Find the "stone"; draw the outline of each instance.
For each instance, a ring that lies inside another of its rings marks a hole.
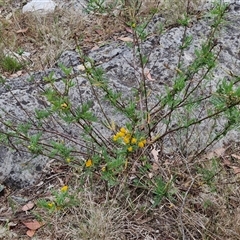
[[[53,12],[55,10],[56,4],[54,1],[50,0],[33,0],[23,6],[22,12],[24,13],[29,12],[33,12],[46,13]]]

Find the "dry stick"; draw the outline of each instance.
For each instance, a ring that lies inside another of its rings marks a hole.
[[[185,94],[185,95],[182,102],[186,100],[186,99],[191,93],[195,91],[195,90],[204,79],[205,77],[211,69],[209,67],[208,70],[207,70],[202,78],[194,89],[187,94],[188,90],[189,86],[190,88],[191,83],[189,83],[186,89]],[[218,26],[219,24],[220,26],[220,21],[217,26],[213,29],[209,36],[207,44],[209,45],[212,44],[211,49],[210,48],[211,52],[216,45],[216,43],[212,42],[211,43],[211,39],[213,39]],[[161,107],[159,107],[161,108],[157,110],[152,114],[155,114],[160,111],[165,107],[163,106]],[[215,61],[219,55],[221,51],[221,48],[215,58]],[[157,105],[161,103],[161,100],[152,108],[152,109],[156,107]],[[197,72],[194,72],[191,77],[192,79],[196,73]],[[156,123],[151,129],[151,131],[156,127]],[[221,14],[221,18],[222,18],[224,14]],[[188,78],[190,77],[189,75]],[[181,104],[180,102],[179,104]],[[179,59],[180,61],[180,58]]]
[[[93,128],[86,119],[83,118],[83,119],[78,120],[77,122],[84,131],[85,131],[85,127],[84,124],[85,124],[91,128],[91,132],[92,131],[101,139],[101,143],[102,141],[106,147],[106,145],[104,141],[107,141],[108,142],[107,138],[106,140],[105,138],[98,130]],[[91,137],[97,144],[98,146],[102,146],[101,145],[98,141],[92,134],[93,133],[88,133]],[[73,110],[71,108],[70,111],[71,113],[75,118],[76,116]],[[82,122],[79,120],[81,120],[85,123],[80,123]]]
[[[191,130],[188,128],[187,127],[187,131],[185,139],[187,139],[184,141],[189,142],[190,142],[190,140],[192,136],[193,135],[195,130],[197,126],[198,125],[193,125],[193,128]],[[205,109],[204,108],[203,106],[202,108],[199,112],[198,115],[198,119],[202,114],[203,116],[202,112],[203,113]],[[204,98],[204,100],[210,97],[212,96],[208,96]],[[188,105],[188,103],[185,103],[185,105]],[[192,101],[191,104],[193,103]]]
[[[100,131],[95,128],[94,128],[88,124],[90,123],[86,120],[84,119],[80,119],[88,126],[90,126],[90,127],[92,132],[93,131],[101,140],[100,144],[97,139],[91,134],[93,133],[88,133],[91,137],[97,144],[97,145],[101,147],[101,143],[102,143],[108,148],[110,147],[107,144],[107,143],[111,145],[113,145],[110,141],[103,136]],[[84,125],[79,119],[77,122],[81,127],[83,129],[84,129]],[[75,112],[70,109],[71,114],[75,117],[76,117]]]
[[[83,98],[81,93],[79,81],[77,81],[77,85],[78,95],[80,98],[80,104],[83,105]]]
[[[87,79],[88,79],[90,83],[91,89],[97,101],[99,106],[100,106],[101,111],[103,114],[109,125],[110,127],[111,123],[105,112],[102,107],[102,104],[101,104],[98,96],[96,92],[94,86],[93,88],[93,84],[92,84],[90,79],[95,80],[93,75],[92,74],[92,73],[87,72]],[[83,64],[85,68],[86,70],[87,68],[87,67],[85,63],[85,61]]]
[[[65,131],[64,127],[61,125],[63,124],[58,121],[60,120],[56,120],[58,119],[52,114],[51,113],[51,117],[54,121],[55,119],[55,121],[62,130]],[[46,90],[42,87],[41,88],[40,84],[37,84],[37,88],[38,86],[43,92],[43,94]],[[44,122],[46,125],[47,127],[47,123],[48,124],[46,120],[44,118]],[[46,105],[43,106],[46,108]],[[57,88],[56,90],[59,92]],[[46,130],[45,128],[44,130]]]
[[[198,124],[204,121],[205,120],[219,115],[219,114],[224,112],[230,108],[231,108],[240,104],[240,100],[236,102],[230,106],[228,106],[220,110],[215,112],[210,115],[203,117],[203,118],[191,123],[187,126],[183,126],[177,127],[168,131],[169,132],[166,132],[162,135],[155,138],[152,143],[153,143],[162,138],[163,138],[167,135],[173,132],[183,129],[187,127],[189,127],[195,124]]]
[[[9,136],[10,135],[6,135],[6,137],[8,141],[8,142],[10,145],[10,146],[14,148],[16,152],[18,152],[21,157],[21,152],[19,150],[14,144]],[[6,145],[4,144],[6,147],[9,147],[9,145]],[[1,133],[3,134],[2,131]],[[2,144],[4,143],[0,143]]]
[[[185,38],[187,34],[187,26],[184,26],[184,31],[182,39],[182,45],[180,47],[181,50],[179,54],[178,62],[177,66],[178,70],[180,68],[180,64],[184,48],[183,47]],[[187,16],[189,15],[190,5],[190,0],[187,1],[187,6],[186,10]],[[177,71],[176,74],[177,76]]]
[[[94,77],[92,73],[88,71],[87,72],[87,79],[90,83],[91,88],[97,101],[99,106],[100,106],[101,111],[103,114],[109,125],[110,127],[111,125],[111,123],[109,119],[105,113],[105,112],[102,107],[102,104],[101,104],[99,99],[94,88],[92,82],[91,84],[91,79],[94,80]],[[87,70],[88,68],[85,62],[85,60],[86,59],[82,58],[84,68]],[[75,37],[74,39],[76,44],[78,47],[77,43],[77,39]]]
[[[50,156],[46,153],[42,152],[38,154],[34,153],[31,154],[39,155],[47,157],[57,161],[62,162],[62,156],[59,154],[55,154],[60,157],[59,159],[54,156],[48,157]],[[44,148],[45,147],[53,148],[49,145],[41,143],[43,146],[44,144]],[[29,153],[29,150],[27,150],[21,149],[21,152]],[[51,153],[51,150],[46,148],[45,149],[43,149],[49,153]],[[23,145],[26,149],[28,147],[24,145]]]
[[[224,134],[230,127],[230,126],[229,124],[226,128],[225,126],[225,129],[221,131],[218,135],[215,136],[213,140],[206,145],[203,149],[198,152],[195,156],[196,157],[200,156],[205,150],[220,138],[224,135]]]
[[[136,43],[139,50],[139,53],[141,68],[142,73],[143,87],[144,100],[146,112],[147,116],[146,116],[148,132],[149,137],[151,137],[150,135],[151,131],[150,124],[149,113],[148,98],[147,94],[146,77],[144,71],[144,67],[143,56],[141,50],[140,41],[136,33],[137,32],[133,32],[136,34],[134,34],[136,38]],[[142,94],[142,86],[140,86],[140,90]]]
[[[7,116],[11,117],[10,118],[20,122],[22,122],[24,121],[20,119],[13,115],[8,112],[6,112],[6,110],[2,108],[1,107],[1,111],[3,111],[6,115]],[[0,116],[1,119],[3,117],[1,116]]]
[[[147,119],[148,133],[150,137],[150,126],[149,121],[150,123],[149,117],[148,100],[146,84],[146,77],[144,71],[143,54],[142,56],[141,50],[140,41],[137,34],[136,35],[136,31],[133,31],[133,66],[134,70],[137,71],[136,62],[136,45],[139,51],[140,56],[141,72],[142,70],[141,74],[143,78],[144,98],[145,106],[147,114]],[[154,17],[155,13],[153,13],[146,24],[145,25],[140,34],[144,32],[144,31],[149,24],[151,20]],[[140,88],[141,94],[142,92],[142,87],[140,83],[141,82],[138,82]],[[140,102],[140,107],[143,111],[142,105],[141,107],[142,100],[141,98]],[[141,3],[139,7],[138,11],[140,9],[141,5]],[[157,7],[160,3],[158,1]],[[135,18],[135,15],[131,17]],[[148,59],[150,56],[149,54]],[[133,30],[133,28],[131,29]],[[139,96],[141,97],[141,95]],[[137,78],[136,79],[137,81]]]
[[[181,229],[180,229],[182,233],[182,239],[185,240],[186,238],[185,234],[184,227],[182,219],[182,214],[183,216],[184,209],[186,202],[187,197],[195,181],[196,180],[192,177],[191,172],[186,161],[184,161],[187,169],[192,179],[191,183],[186,192],[183,198],[182,204],[180,210],[180,219]],[[184,156],[183,159],[185,160]]]
[[[9,128],[13,131],[18,135],[18,137],[14,136],[11,137],[13,137],[24,140],[25,141],[29,142],[29,137],[27,137],[20,132],[15,128],[5,122],[2,121],[0,117],[0,122],[5,126]],[[88,148],[87,146],[82,145],[79,143],[72,140],[72,137],[71,139],[62,133],[52,131],[48,130],[43,130],[46,132],[57,135],[58,136],[62,137],[69,140],[70,141],[78,145],[83,146],[83,147]],[[52,146],[48,144],[44,143],[41,142],[42,145],[47,146],[51,148],[52,148]],[[43,129],[34,128],[36,129],[32,128],[32,130],[36,130],[38,131]],[[8,137],[9,137],[9,135],[8,133],[2,132],[4,134]],[[81,152],[77,152],[82,154],[84,155],[87,153]],[[15,147],[14,147],[15,149],[17,148]],[[44,140],[43,138],[42,140]],[[92,150],[91,148],[90,150]]]
[[[77,145],[87,149],[89,148],[89,150],[93,150],[92,149],[72,139],[74,138],[72,136],[68,136],[62,133],[57,132],[55,131],[47,130],[44,132],[48,133],[53,134],[64,139],[67,139],[68,141],[73,143]],[[38,131],[42,129],[34,129],[32,130],[36,130]],[[96,151],[96,153],[100,153],[98,152]],[[45,137],[48,139],[50,138]],[[44,140],[44,138],[41,139]]]
[[[51,153],[51,150],[55,148],[51,145],[46,143],[40,142],[38,143],[41,144],[43,147],[44,145],[44,150],[50,153]],[[48,155],[46,155],[48,154],[41,151],[41,153],[36,155],[41,155],[46,156],[52,159],[59,160],[60,162],[60,160],[52,156]],[[87,153],[73,150],[74,151],[70,151],[72,152],[87,156],[89,155]],[[62,160],[62,155],[58,153],[55,154],[60,157]],[[20,150],[23,151],[25,150]],[[28,152],[30,151],[25,151]],[[25,147],[27,147],[26,145]]]
[[[167,117],[167,116],[172,114],[174,110],[183,106],[187,104],[185,103],[188,99],[190,95],[194,92],[203,81],[209,72],[210,72],[211,68],[208,68],[202,77],[196,85],[191,91],[187,93],[187,92],[190,87],[191,83],[190,81],[187,87],[187,90],[185,91],[185,95],[181,101],[175,106],[168,111],[161,119],[152,126],[151,131],[157,126],[158,122]],[[162,109],[163,109],[166,104],[162,106],[157,110],[152,114],[155,115]],[[176,92],[172,91],[173,98],[175,96]],[[196,74],[196,70],[193,74],[192,79],[195,74]],[[221,50],[218,53],[218,54],[215,59],[216,59],[218,55],[219,55]],[[159,104],[161,101],[160,99]],[[166,130],[167,132],[167,127]]]
[[[93,131],[101,140],[100,144],[97,139],[90,133],[88,133],[91,137],[97,144],[98,146],[102,146],[101,145],[102,142],[108,149],[109,145],[108,147],[107,143],[111,145],[113,144],[100,133],[102,132],[98,132],[100,131],[96,129],[91,126],[89,127],[91,127],[91,131]],[[84,125],[79,119],[77,122],[80,126],[83,130],[84,129]],[[84,119],[80,119],[88,126],[89,126],[89,122]],[[70,111],[71,113],[75,118],[76,116],[73,110],[71,108]]]
[[[30,139],[24,135],[15,128],[3,121],[2,122],[2,118],[0,118],[0,123],[2,123],[5,127],[10,128],[13,132],[18,134],[18,136],[21,136],[17,138],[21,139],[28,140]],[[0,131],[2,132],[0,133],[7,135],[5,136],[10,136],[10,134],[5,132]],[[16,136],[11,136],[14,137]]]
[[[35,127],[36,125],[36,124],[30,117],[27,111],[23,108],[21,103],[18,100],[13,93],[11,93],[13,96],[18,103],[20,107],[26,114],[29,118],[33,124]],[[55,117],[52,115],[51,117],[55,120],[62,129],[64,132],[64,129],[61,124],[57,121]],[[38,82],[36,85],[36,86],[40,88],[44,93],[45,91],[46,90],[42,88]],[[43,127],[45,126],[42,126],[43,130],[45,131],[47,130]],[[45,119],[44,122],[47,125],[48,124]],[[15,116],[11,116],[11,117],[16,119],[16,117]],[[57,91],[59,92],[57,93],[60,93],[56,87],[55,89]],[[21,120],[17,119],[20,121],[23,121]],[[11,90],[9,91],[11,92]],[[44,107],[46,107],[45,105]]]
[[[105,144],[106,148],[107,146],[105,142],[106,141],[108,141],[104,138],[102,134],[98,132],[98,134],[97,134],[100,138],[101,139],[103,144]],[[63,95],[55,86],[51,81],[50,83],[51,85],[57,93],[58,94],[61,96],[63,96]],[[101,145],[93,135],[89,133],[90,135],[96,143],[100,146],[101,146]],[[75,117],[77,116],[75,115],[73,110],[71,108],[70,110],[71,114]],[[82,128],[83,130],[84,128],[84,126],[79,120],[78,123]],[[63,131],[64,129],[60,123],[56,118],[55,121],[62,127]],[[85,119],[81,119],[87,124],[88,126],[88,124]],[[97,130],[93,129],[91,129],[95,131]],[[103,138],[106,140],[104,141]],[[44,89],[43,91],[45,91]]]
[[[187,131],[188,129],[187,134],[185,142],[186,140],[186,142],[190,142],[191,140],[192,139],[193,139],[194,132],[198,130],[196,130],[197,126],[198,125],[193,125],[192,129],[190,130],[188,127]],[[202,108],[199,112],[198,114],[198,118],[200,118],[200,117],[204,111],[205,110],[203,106]],[[210,133],[209,136],[210,138]],[[195,141],[194,139],[193,141]]]
[[[133,63],[129,62],[130,61],[123,56],[124,59],[128,64],[130,66],[134,69],[134,73],[136,78],[134,79],[136,80],[139,87],[140,87],[140,82],[138,80],[138,76],[137,78],[136,72],[140,74],[142,74],[138,71],[135,61],[136,57],[135,56],[136,54],[134,52],[136,51],[133,51],[133,59]]]
[[[191,85],[191,81],[189,81],[188,85],[187,85],[183,99],[183,101],[182,102],[189,97],[198,87],[205,79],[212,68],[213,67],[208,67],[205,73],[204,73],[199,81],[195,87],[189,92],[187,91],[190,89]],[[186,73],[186,75],[188,78],[189,80],[190,78],[193,79],[194,77],[195,74],[196,76],[197,71],[196,71],[191,74],[193,76],[190,76],[190,73]],[[220,45],[220,48],[214,59],[215,62],[219,56],[222,49]],[[212,52],[212,51],[215,46],[214,44],[209,51]],[[199,71],[201,67],[200,67],[198,71]],[[181,102],[179,103],[180,105],[181,103]]]
[[[92,127],[92,129],[98,136],[102,136],[100,137],[102,141],[102,142],[106,141],[109,143],[110,142],[106,139],[104,137],[97,129],[93,129]],[[73,110],[71,108],[70,111],[71,113],[75,118],[76,116]],[[85,119],[80,119],[84,121],[86,125],[90,125],[89,124]],[[81,128],[84,129],[84,125],[80,124]],[[74,124],[78,127],[79,127],[75,122]],[[97,140],[95,139],[94,139],[95,141]],[[79,121],[78,124],[80,123]],[[104,141],[103,140],[104,138]]]
[[[190,89],[191,83],[190,81],[187,87],[186,86],[185,94],[183,98],[174,108],[175,109],[176,109],[183,106],[184,103],[188,98],[198,87],[203,81],[207,75],[210,71],[211,70],[209,67],[201,78],[196,86],[189,92],[188,91],[189,87]],[[165,107],[166,104],[164,105],[159,109],[154,112],[153,115],[155,114]],[[195,71],[192,75],[191,77],[187,77],[193,79],[194,75],[198,72]],[[173,97],[176,94],[173,90],[172,93]],[[158,103],[158,104],[161,103],[161,99]],[[165,116],[163,117],[162,118],[162,119],[166,117]],[[218,56],[220,53],[219,51]],[[217,55],[216,58],[214,59],[217,59]],[[187,76],[187,73],[186,74]]]
[[[197,85],[196,83],[196,85],[188,94],[188,90],[190,87],[191,83],[190,81],[186,89],[185,94],[183,99],[187,99],[198,87],[203,81],[203,79],[204,81],[206,77],[212,68],[210,67],[209,66],[206,72],[205,72],[199,81]],[[219,56],[222,49],[221,46],[220,48],[214,59],[215,62]],[[195,71],[192,76],[191,79],[193,79],[193,78],[196,73],[196,71]],[[209,50],[212,51],[215,46],[211,46],[213,47]]]

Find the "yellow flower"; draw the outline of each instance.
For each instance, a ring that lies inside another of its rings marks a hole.
[[[126,130],[123,126],[120,130],[120,132],[124,133],[125,134],[128,132],[127,129]]]
[[[129,146],[127,150],[130,152],[134,151],[133,150],[133,147],[131,145],[130,148]]]
[[[118,138],[126,136],[125,135],[125,133],[124,133],[120,131],[120,133],[119,131],[116,135]]]
[[[68,157],[66,160],[67,163],[70,163],[71,161],[70,157],[69,159]]]
[[[54,204],[53,202],[50,202],[46,205],[50,208],[53,208]]]
[[[61,192],[66,192],[68,190],[68,186],[66,185],[61,188]]]
[[[104,166],[100,169],[104,172],[106,171],[106,166]]]
[[[65,103],[63,103],[62,105],[61,103],[61,108],[64,109],[65,109],[69,106]]]
[[[130,138],[126,136],[126,137],[123,138],[123,140],[125,144],[129,144],[130,142]]]
[[[131,144],[136,144],[137,140],[136,138],[132,138],[131,140]]]
[[[118,140],[118,136],[114,135],[113,137],[113,141],[117,141]]]
[[[132,23],[131,27],[134,28],[136,28],[136,23]]]
[[[144,141],[140,141],[138,144],[139,147],[142,148],[143,148],[145,144],[144,145]]]
[[[130,139],[132,137],[130,133],[126,133],[128,134],[124,135]]]
[[[124,137],[126,135],[122,132],[118,132],[113,136],[113,140],[116,141],[120,138]]]
[[[87,167],[91,167],[93,165],[93,161],[90,159],[88,159],[85,163],[86,168]]]

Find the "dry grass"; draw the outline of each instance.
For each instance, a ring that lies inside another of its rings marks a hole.
[[[56,10],[53,14],[49,14],[41,15],[33,13],[27,13],[23,14],[20,10],[15,10],[5,7],[5,15],[2,19],[1,33],[1,51],[5,50],[9,50],[12,52],[17,52],[19,48],[30,53],[29,70],[39,70],[53,66],[56,60],[64,50],[75,49],[77,40],[79,45],[84,49],[89,49],[96,44],[103,44],[103,42],[109,39],[113,39],[115,33],[119,32],[123,27],[123,23],[120,19],[113,16],[87,16],[71,9],[67,10],[61,9]],[[107,27],[111,24],[111,28]],[[10,19],[7,18],[11,15]]]
[[[205,0],[191,0],[189,3],[189,7],[188,5],[188,1],[182,0],[169,0],[165,1],[162,1],[160,5],[162,14],[167,20],[167,24],[172,24],[176,23],[179,18],[183,17],[187,10],[189,13],[189,14],[193,13],[200,9],[200,5],[201,6],[207,1]]]
[[[50,213],[39,205],[27,213],[11,212],[10,203],[5,197],[4,203],[5,208],[0,215],[4,216],[9,213],[8,222],[1,220],[6,229],[7,225],[11,231],[5,231],[6,236],[10,234],[19,236],[15,239],[25,239],[26,229],[22,226],[21,222],[26,216],[41,220],[46,224],[35,234],[34,239],[79,239],[83,240],[90,239],[106,240],[115,239],[189,239],[240,239],[240,230],[239,226],[240,218],[240,210],[239,199],[240,195],[239,176],[233,168],[239,166],[239,162],[235,158],[234,162],[232,156],[240,156],[240,146],[234,145],[222,154],[214,153],[215,157],[208,159],[206,155],[193,161],[176,155],[169,161],[166,156],[162,159],[162,165],[158,171],[164,172],[164,180],[167,181],[174,176],[174,181],[169,191],[168,197],[164,197],[158,206],[154,207],[152,203],[155,196],[152,192],[130,184],[127,188],[123,189],[116,187],[107,192],[104,188],[102,182],[92,188],[90,183],[80,184],[79,177],[75,174],[75,170],[70,168],[59,175],[60,170],[55,167],[56,177],[51,177],[51,181],[42,179],[45,183],[40,187],[34,187],[20,191],[19,195],[23,198],[34,195],[35,203],[39,198],[52,199],[50,188],[58,189],[69,178],[69,193],[75,196],[75,205]],[[14,207],[19,210],[21,205]],[[18,194],[13,192],[9,196]]]
[[[57,9],[54,13],[43,15],[32,13],[23,14],[20,9],[13,8],[19,1],[6,1],[2,7],[1,23],[0,27],[1,31],[0,51],[10,51],[16,53],[20,49],[31,54],[28,58],[28,70],[41,70],[53,66],[55,62],[64,50],[75,49],[77,39],[78,45],[87,51],[96,45],[102,45],[108,41],[113,41],[125,31],[126,23],[135,18],[140,22],[147,18],[154,8],[167,19],[165,24],[173,24],[187,9],[186,1],[178,1],[174,0],[164,1],[154,0],[134,1],[128,0],[123,7],[122,5],[117,5],[110,14],[87,15],[73,9]],[[193,0],[191,4],[193,10],[198,6],[199,1]]]
[[[127,222],[127,212],[123,210],[116,205],[109,203],[106,204],[102,203],[97,203],[92,199],[93,197],[91,192],[87,193],[82,193],[82,192],[77,195],[79,205],[70,209],[67,209],[61,213],[55,214],[49,216],[45,212],[40,213],[43,217],[48,226],[41,229],[39,233],[40,236],[51,236],[51,239],[107,239],[119,239],[124,236],[124,232]]]

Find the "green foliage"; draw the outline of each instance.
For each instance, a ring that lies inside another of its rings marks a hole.
[[[56,191],[52,191],[52,197],[51,195],[52,200],[40,199],[37,201],[37,205],[40,209],[41,208],[48,210],[49,213],[53,213],[57,211],[62,211],[66,208],[71,207],[76,205],[77,203],[75,199],[75,195],[70,193],[68,187],[69,186],[63,186],[60,190]]]
[[[31,153],[36,154],[41,154],[43,149],[42,148],[41,143],[40,145],[39,141],[42,135],[41,131],[40,133],[38,133],[29,137],[29,143],[28,148]]]
[[[101,14],[106,13],[110,13],[111,10],[117,5],[119,1],[118,0],[110,2],[108,2],[105,0],[89,0],[85,9],[86,12],[89,13],[99,13]]]
[[[184,14],[184,16],[182,18],[178,19],[178,23],[185,27],[187,27],[189,25],[190,21],[191,20],[187,14]]]
[[[5,56],[0,58],[0,66],[2,69],[4,71],[12,73],[17,72],[17,71],[22,69],[24,66],[23,64],[19,62],[16,58],[9,56]]]
[[[171,192],[172,185],[171,187],[172,182],[166,182],[161,178],[163,177],[157,177],[154,182],[156,186],[154,190],[155,197],[154,198],[154,206],[156,206],[160,204],[164,197],[169,198],[171,198]]]
[[[212,159],[210,162],[209,166],[198,167],[197,170],[200,175],[201,175],[202,179],[202,181],[210,187],[211,191],[216,191],[215,180],[215,178],[219,172],[219,164],[217,160],[216,159]]]

